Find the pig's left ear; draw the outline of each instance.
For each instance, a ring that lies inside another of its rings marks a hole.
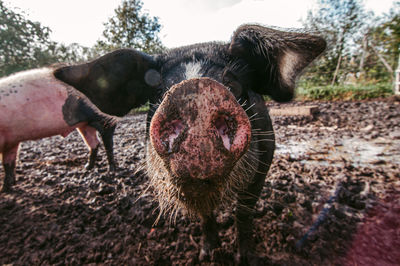
[[[229,52],[232,56],[240,58],[245,60],[251,69],[253,75],[251,80],[255,81],[253,88],[257,93],[270,95],[275,100],[281,102],[288,101],[293,98],[296,79],[301,73],[306,66],[310,64],[313,60],[325,50],[326,42],[320,37],[302,33],[286,32],[275,30],[257,25],[244,25],[237,29],[232,38],[229,48]]]

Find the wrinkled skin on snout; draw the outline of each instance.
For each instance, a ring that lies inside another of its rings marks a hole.
[[[254,265],[266,262],[254,254],[252,224],[254,207],[259,197],[272,160],[275,146],[272,124],[262,95],[268,95],[278,102],[284,102],[292,99],[297,78],[308,65],[325,50],[326,42],[321,38],[310,34],[278,31],[257,25],[244,25],[237,29],[228,43],[211,42],[172,49],[153,56],[130,49],[118,50],[85,64],[60,68],[55,71],[56,77],[83,92],[104,111],[113,104],[104,104],[108,93],[114,92],[121,96],[120,107],[137,106],[150,102],[150,108],[147,118],[147,152],[146,165],[150,183],[160,207],[160,214],[172,215],[184,208],[189,215],[200,217],[202,225],[202,243],[199,257],[200,261],[213,260],[215,251],[220,247],[215,212],[219,206],[235,207],[238,251],[236,258],[238,263]],[[126,111],[121,109],[120,115]]]
[[[67,136],[73,130],[77,129],[85,142],[90,152],[89,160],[86,166],[87,170],[94,167],[98,149],[100,143],[95,132],[100,131],[105,146],[111,171],[115,168],[112,147],[112,136],[117,122],[116,118],[103,113],[95,106],[81,93],[70,86],[56,79],[51,68],[43,68],[22,72],[0,79],[0,151],[5,174],[2,191],[7,193],[15,183],[15,168],[20,141],[34,140],[55,135]]]

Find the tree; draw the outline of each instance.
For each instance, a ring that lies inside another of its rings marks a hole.
[[[389,80],[393,78],[393,72],[396,68],[400,52],[400,2],[395,2],[388,14],[386,14],[381,18],[376,26],[371,26],[363,39],[365,48],[364,49],[365,57],[363,61],[362,68],[368,77],[372,79],[383,80]]]
[[[7,8],[4,4],[2,0],[0,0],[0,77],[14,72],[40,65],[46,64],[52,58],[49,54],[45,52],[46,48],[50,43],[49,37],[50,29],[41,25],[40,23],[28,20],[21,14],[19,14]]]
[[[82,62],[90,60],[98,56],[97,52],[93,48],[89,48],[81,45],[77,43],[72,43],[68,45],[56,43],[54,41],[48,48],[49,53],[51,53],[57,62],[67,63],[71,63]]]
[[[328,48],[318,67],[319,71],[323,70],[325,79],[330,79],[332,85],[336,83],[340,67],[344,60],[351,61],[352,55],[355,45],[356,38],[365,25],[366,18],[366,14],[360,0],[318,0],[318,8],[315,12],[309,11],[307,18],[303,23],[306,29],[319,33],[324,36],[328,43]]]
[[[93,50],[74,43],[69,45],[59,44],[50,40],[49,36],[51,32],[50,28],[42,26],[39,22],[34,22],[26,19],[23,12],[17,12],[6,7],[2,0],[0,0],[0,77],[5,76],[18,71],[49,65],[57,62],[70,63],[87,60],[93,57]]]
[[[139,0],[123,0],[121,5],[115,10],[115,16],[110,18],[108,22],[104,24],[105,28],[103,32],[103,40],[99,40],[96,46],[97,49],[103,51],[108,51],[123,47],[134,48],[149,53],[154,53],[162,49],[162,45],[158,35],[161,29],[161,26],[158,21],[158,17],[150,17],[149,14],[142,12],[143,3]]]

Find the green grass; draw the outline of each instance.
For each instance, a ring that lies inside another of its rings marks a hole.
[[[387,83],[368,84],[346,85],[328,86],[324,86],[304,87],[300,84],[296,91],[296,100],[302,101],[303,100],[324,100],[328,101],[335,100],[362,100],[378,98],[383,98],[393,96],[392,83],[386,82]],[[131,110],[130,114],[146,113],[149,109],[149,103],[137,108]],[[271,100],[268,96],[264,96],[266,101]]]
[[[142,113],[146,113],[149,109],[149,102],[147,102],[147,103],[143,105],[140,107],[132,109],[129,113],[129,115],[139,114]]]
[[[377,84],[366,84],[348,85],[326,86],[320,87],[322,86],[311,87],[305,88],[301,87],[297,88],[297,92],[296,99],[299,100],[363,100],[368,99],[389,97],[393,95],[392,84],[390,83],[379,83]]]

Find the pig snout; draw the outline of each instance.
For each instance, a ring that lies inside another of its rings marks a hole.
[[[207,180],[227,176],[235,163],[248,149],[251,139],[251,125],[246,113],[229,90],[225,86],[214,80],[207,78],[197,78],[184,81],[175,85],[169,90],[152,118],[150,128],[150,141],[155,150],[164,161],[166,166],[173,175],[178,177]]]

